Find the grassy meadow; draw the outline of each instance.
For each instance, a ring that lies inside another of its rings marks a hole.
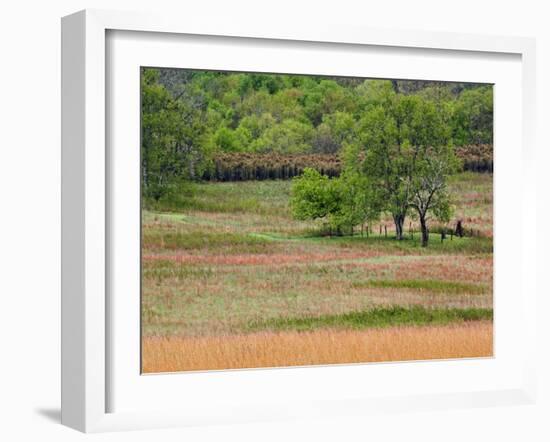
[[[493,351],[492,327],[493,301],[492,174],[463,172],[452,177],[449,183],[455,209],[452,221],[446,226],[431,225],[430,247],[421,247],[417,221],[407,217],[405,240],[395,241],[392,219],[384,219],[349,236],[320,236],[317,222],[293,220],[289,204],[291,181],[283,180],[190,183],[172,199],[149,205],[142,212],[142,366],[144,373],[157,372],[361,362],[491,356]],[[454,227],[455,219],[462,219],[467,236],[441,239],[438,227]]]

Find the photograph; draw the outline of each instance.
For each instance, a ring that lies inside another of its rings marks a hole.
[[[284,73],[217,71],[141,66],[140,93],[141,283],[141,373],[159,373],[493,357],[493,84],[414,79],[341,77]]]

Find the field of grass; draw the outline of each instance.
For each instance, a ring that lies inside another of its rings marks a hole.
[[[472,323],[442,326],[394,327],[385,329],[347,330],[319,330],[308,332],[265,332],[243,335],[224,335],[195,338],[183,337],[148,337],[143,340],[143,371],[148,373],[199,370],[294,366],[328,364],[461,358],[486,357],[492,355],[493,335],[492,323],[487,321],[477,321]]]
[[[441,240],[439,233],[430,234],[430,247],[422,249],[415,221],[410,221],[414,233],[402,241],[394,241],[392,223],[387,219],[370,227],[370,234],[339,237],[317,236],[318,224],[292,220],[289,207],[290,181],[256,181],[194,184],[168,203],[150,206],[143,211],[142,296],[143,372],[152,372],[417,359],[492,355],[493,262],[492,249],[492,174],[461,173],[451,181],[456,208],[455,215],[448,228],[461,218],[466,231],[475,230],[476,236]]]

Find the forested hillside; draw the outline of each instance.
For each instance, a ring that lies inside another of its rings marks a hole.
[[[471,170],[492,170],[492,123],[493,119],[492,86],[479,84],[321,77],[311,76],[215,72],[143,68],[141,84],[142,112],[142,178],[144,197],[157,200],[184,180],[285,179],[299,174],[307,167],[312,167],[329,176],[339,175],[343,151],[365,144],[371,135],[366,130],[373,123],[366,120],[368,113],[396,94],[416,96],[419,102],[426,103],[442,117],[447,139],[467,168]],[[407,122],[407,108],[401,108],[393,118],[396,123],[395,131],[406,137],[407,127],[400,126],[400,121]]]

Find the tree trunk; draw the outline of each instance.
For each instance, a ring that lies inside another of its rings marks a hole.
[[[427,247],[429,238],[429,233],[426,221],[425,216],[421,214],[420,216],[420,220],[422,237],[422,244],[421,242],[422,247]]]
[[[395,224],[396,232],[396,239],[399,240],[403,240],[403,228],[405,217],[404,215],[400,214],[398,215],[393,215],[393,219]]]
[[[396,239],[398,240],[400,239],[400,235],[402,235],[400,231],[400,228],[398,220],[394,217],[395,228],[396,234]]]

